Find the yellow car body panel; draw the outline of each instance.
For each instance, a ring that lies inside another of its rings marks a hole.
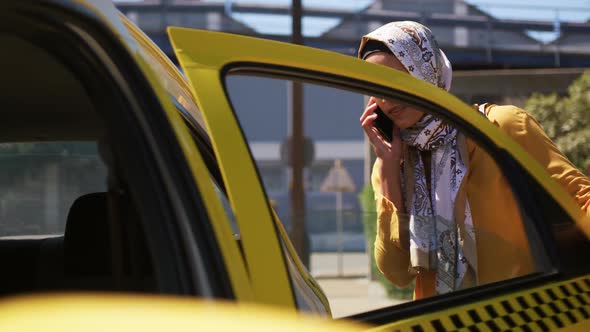
[[[285,74],[294,78],[306,78],[305,70],[325,75],[324,83],[329,82],[330,76],[341,77],[343,81],[352,79],[379,86],[386,93],[392,89],[432,102],[475,127],[501,149],[508,151],[576,222],[586,235],[590,236],[590,218],[581,212],[580,208],[563,187],[550,178],[546,170],[517,143],[462,101],[442,90],[428,83],[396,70],[365,62],[353,57],[308,47],[218,32],[170,27],[168,31],[179,58],[185,58],[185,69],[193,71],[214,71],[219,77],[226,71],[251,69],[252,71]],[[355,88],[355,82],[349,82],[351,88]],[[191,54],[200,56],[191,58]]]
[[[158,94],[166,112],[169,117],[169,121],[177,137],[178,142],[184,153],[186,159],[198,186],[213,228],[217,238],[217,242],[221,250],[225,260],[225,265],[232,282],[232,287],[239,300],[253,301],[254,297],[245,262],[242,257],[232,231],[230,222],[215,191],[213,184],[210,178],[203,170],[208,170],[192,137],[178,112],[169,100],[165,91],[160,91]],[[153,72],[147,76],[156,77]]]
[[[254,301],[252,289],[243,257],[233,235],[230,223],[221,204],[209,177],[202,172],[207,169],[191,136],[177,111],[170,102],[165,91],[159,93],[160,98],[172,124],[182,149],[202,193],[202,197],[208,209],[208,213],[223,257],[232,283],[232,288],[238,300]],[[154,58],[158,59],[159,63],[151,63],[143,68],[150,76],[156,76],[153,70],[158,67],[167,72],[175,78],[177,83],[185,88],[174,96],[182,105],[182,98],[190,98],[190,93],[188,85],[176,68],[170,61],[153,43],[150,39],[125,17],[120,16],[134,39],[148,50]],[[152,86],[161,84],[154,82]]]
[[[413,331],[494,331],[550,331],[554,330],[569,331],[588,331],[590,327],[590,275],[565,281],[552,283],[535,288],[522,291],[518,291],[491,299],[445,309],[436,312],[415,317],[370,329],[371,332],[390,331],[408,332]]]
[[[266,304],[273,304],[295,309],[293,294],[279,240],[272,218],[269,204],[259,182],[257,172],[248,152],[248,147],[241,137],[240,128],[233,115],[224,93],[218,72],[214,70],[192,70],[189,58],[180,59],[190,83],[197,84],[198,88],[192,90],[199,107],[203,111],[224,181],[233,184],[227,188],[229,199],[237,221],[244,254],[247,258],[250,280],[256,300]]]
[[[230,332],[243,331],[278,331],[291,332],[307,331],[330,332],[345,332],[364,331],[368,327],[357,324],[331,321],[266,306],[247,305],[218,301],[213,302],[158,296],[137,296],[132,298],[128,296],[76,294],[73,295],[23,297],[0,301],[0,330],[29,332],[38,331],[84,331],[88,332],[109,331],[135,331],[150,332],[175,331],[179,332],[210,331]]]

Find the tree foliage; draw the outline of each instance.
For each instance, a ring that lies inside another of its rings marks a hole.
[[[542,125],[547,134],[556,144],[559,148],[578,168],[583,169],[590,164],[590,71],[586,71],[570,85],[565,96],[561,96],[556,93],[546,94],[535,93],[528,100],[525,107]]]

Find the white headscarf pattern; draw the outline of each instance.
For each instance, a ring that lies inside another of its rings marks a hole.
[[[382,26],[368,34],[362,37],[361,44],[359,48],[359,57],[362,57],[362,52],[366,43],[370,40],[380,41],[389,48],[391,52],[404,66],[411,75],[441,88],[447,91],[451,89],[452,73],[452,67],[444,52],[440,49],[432,32],[425,26],[416,22],[410,21],[400,21],[396,22],[391,22]]]

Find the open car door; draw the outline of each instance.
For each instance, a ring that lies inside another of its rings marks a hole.
[[[352,57],[316,49],[259,39],[215,32],[170,27],[168,32],[178,59],[191,84],[194,96],[204,114],[236,217],[255,295],[260,302],[290,306],[296,306],[295,293],[281,249],[280,236],[273,222],[272,211],[244,132],[244,118],[238,119],[238,108],[243,107],[229,90],[234,84],[232,77],[261,77],[282,81],[296,81],[355,93],[393,100],[441,117],[453,124],[490,155],[490,160],[502,173],[519,208],[521,226],[527,238],[527,250],[531,252],[534,269],[531,273],[513,275],[493,282],[439,296],[358,313],[345,317],[396,331],[490,330],[495,331],[517,328],[525,330],[545,330],[588,327],[590,316],[590,264],[575,258],[578,252],[588,253],[588,239],[590,225],[576,203],[562,187],[550,178],[544,168],[519,145],[471,107],[444,91],[401,72],[364,62]],[[266,118],[259,118],[259,129],[269,125]],[[359,106],[355,119],[357,124],[362,110]],[[250,94],[249,100],[261,100]]]

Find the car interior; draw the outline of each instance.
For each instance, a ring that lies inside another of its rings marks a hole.
[[[47,291],[100,290],[142,292],[158,292],[152,262],[141,221],[125,183],[117,171],[117,162],[112,155],[108,134],[96,107],[87,93],[85,84],[74,75],[67,65],[27,40],[6,34],[0,36],[0,41],[4,46],[3,59],[0,63],[2,92],[0,96],[0,188],[0,260],[4,266],[0,277],[0,295]]]

